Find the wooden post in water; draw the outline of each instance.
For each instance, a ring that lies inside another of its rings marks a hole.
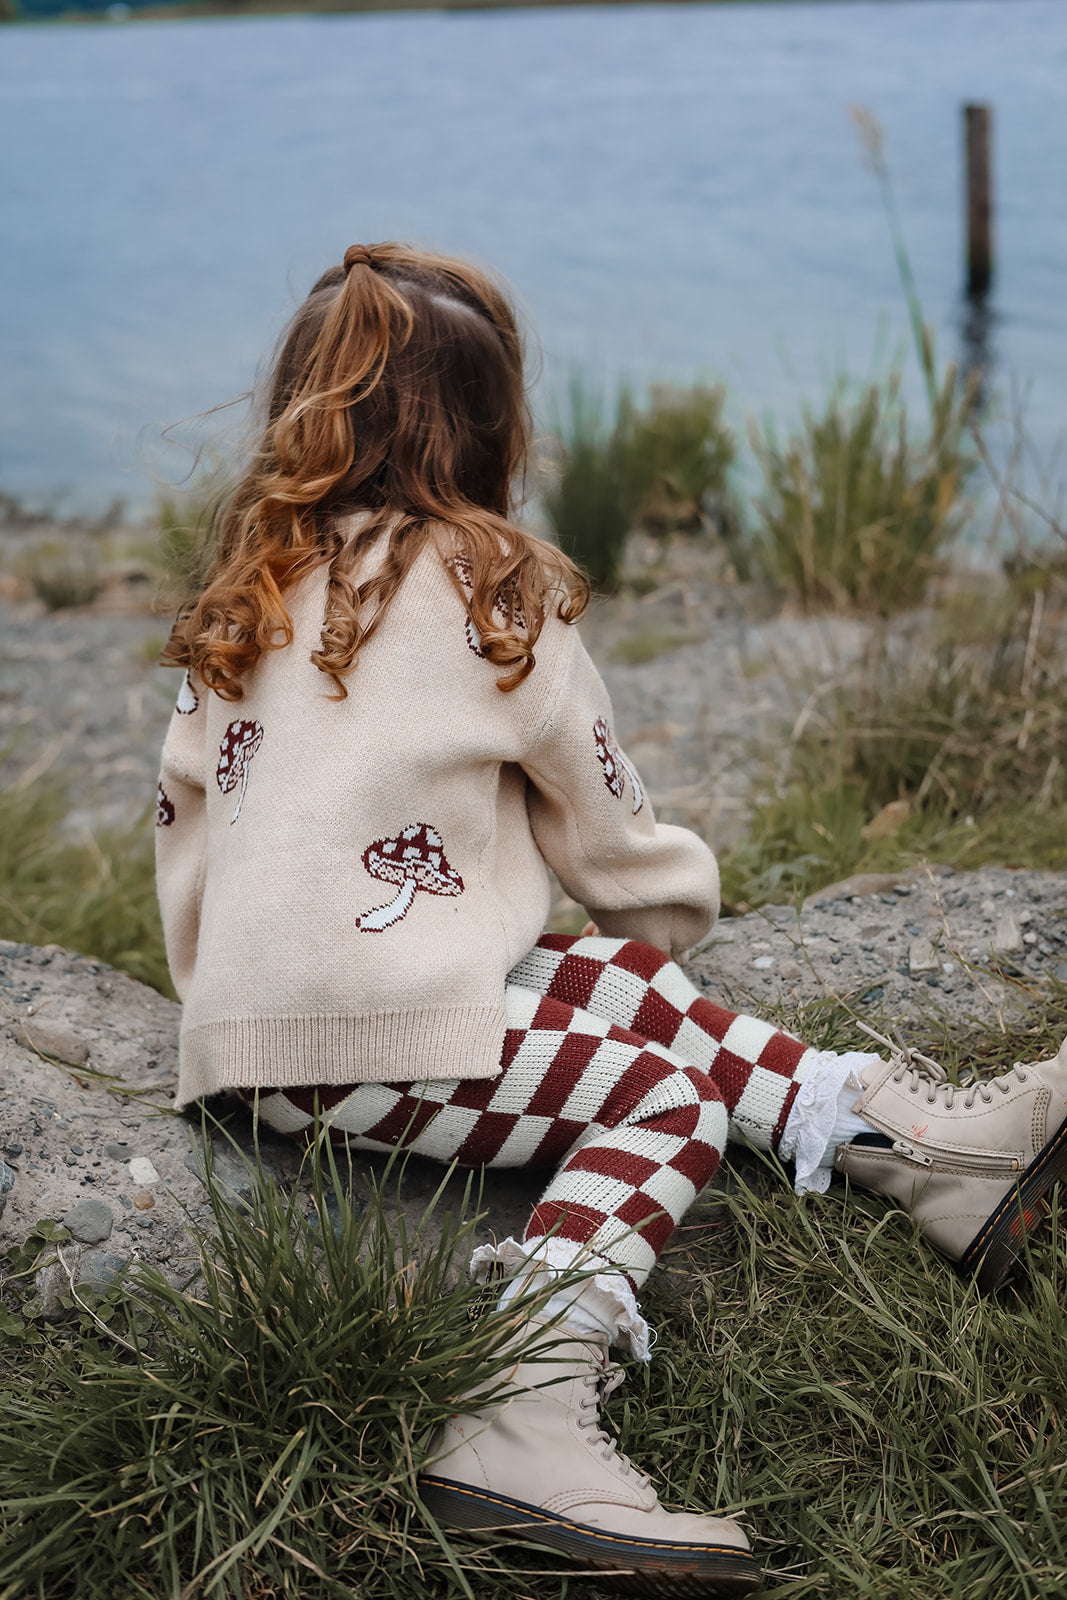
[[[984,296],[991,284],[993,267],[992,244],[991,149],[991,111],[987,105],[969,104],[964,106],[967,180],[967,292],[970,297]]]

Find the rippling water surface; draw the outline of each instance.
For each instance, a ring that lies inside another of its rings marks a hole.
[[[921,292],[946,356],[961,348],[961,103],[987,99],[995,108],[998,262],[991,346],[1002,388],[1030,383],[1029,428],[1046,454],[1067,420],[1066,206],[1067,6],[1060,0],[862,0],[849,4],[674,5],[165,22],[91,27],[9,27],[0,32],[0,215],[5,243],[0,263],[0,488],[36,498],[66,487],[74,504],[151,497],[154,472],[177,477],[184,464],[161,430],[246,388],[259,358],[315,275],[354,239],[408,238],[491,261],[512,280],[542,337],[544,411],[577,366],[599,380],[718,375],[730,384],[735,410],[772,411],[784,421],[841,366],[860,375],[903,338],[906,325],[878,191],[862,164],[846,109],[857,102],[881,118]]]

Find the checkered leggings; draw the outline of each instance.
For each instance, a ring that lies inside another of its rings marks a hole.
[[[715,1172],[728,1136],[776,1149],[793,1101],[816,1053],[762,1021],[722,1009],[701,996],[679,968],[654,947],[632,941],[546,934],[510,974],[506,994],[508,1021],[500,1075],[494,1078],[259,1091],[259,1115],[276,1130],[297,1136],[313,1125],[316,1100],[333,1140],[371,1151],[404,1147],[436,1160],[469,1166],[557,1168],[523,1236],[530,1243],[547,1234],[582,1245],[621,1268],[639,1288],[679,1219]]]

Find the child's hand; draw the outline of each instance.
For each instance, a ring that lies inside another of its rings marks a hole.
[[[594,937],[599,935],[599,927],[592,921],[588,921],[582,929],[580,933],[579,937]]]

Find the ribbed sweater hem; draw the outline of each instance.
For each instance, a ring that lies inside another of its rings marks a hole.
[[[279,1088],[452,1078],[470,1080],[498,1075],[507,1023],[503,1007],[484,1005],[358,1015],[322,1015],[231,1018],[181,1029],[177,1108],[226,1088]]]

